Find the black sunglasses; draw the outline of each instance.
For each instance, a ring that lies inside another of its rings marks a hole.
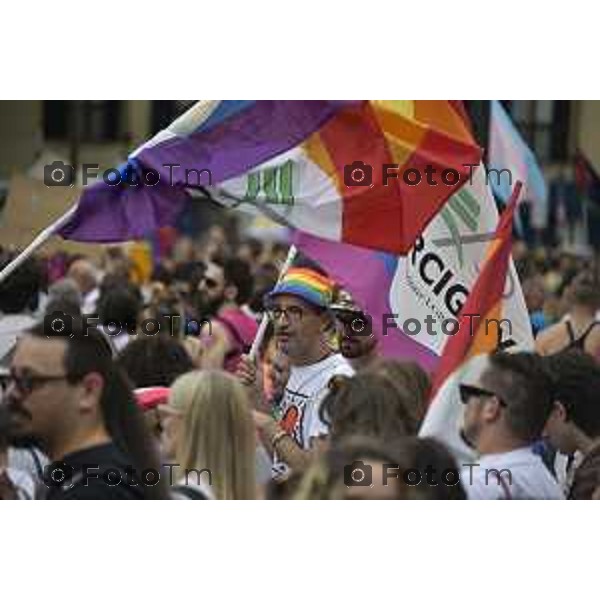
[[[476,386],[467,384],[459,384],[459,391],[461,402],[466,405],[472,397],[481,398],[486,398],[496,397],[501,405],[505,407],[507,406],[506,402],[495,392]]]
[[[30,373],[25,373],[21,375],[12,372],[3,379],[3,387],[6,392],[13,384],[20,394],[25,395],[29,395],[36,389],[48,382],[53,381],[65,380],[68,376],[65,374],[47,375],[37,375]]]

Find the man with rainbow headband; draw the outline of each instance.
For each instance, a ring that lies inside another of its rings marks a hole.
[[[325,274],[307,267],[292,267],[267,296],[266,303],[267,312],[274,326],[274,334],[279,348],[287,355],[290,366],[290,374],[282,398],[278,420],[261,412],[255,412],[255,421],[267,450],[274,454],[273,477],[283,478],[290,470],[301,470],[306,466],[318,440],[328,435],[328,426],[319,419],[319,407],[328,390],[329,383],[334,376],[352,376],[354,372],[348,361],[332,348],[331,339],[333,320],[329,309],[332,299],[333,283]],[[241,377],[249,384],[254,376],[246,377]]]

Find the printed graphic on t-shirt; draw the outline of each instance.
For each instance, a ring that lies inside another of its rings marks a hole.
[[[284,399],[284,404],[280,426],[290,435],[291,435],[298,445],[304,448],[303,422],[305,413],[306,403],[308,396],[288,389],[286,388]]]

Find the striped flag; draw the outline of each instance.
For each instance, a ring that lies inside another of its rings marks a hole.
[[[454,103],[441,101],[201,101],[165,130],[131,155],[127,167],[142,178],[145,169],[159,174],[161,180],[153,186],[110,185],[102,181],[85,191],[76,214],[60,233],[63,237],[84,241],[118,241],[139,237],[159,227],[173,222],[186,200],[190,186],[185,169],[203,171],[209,180],[198,181],[224,206],[252,208],[284,224],[327,239],[404,254],[451,195],[464,184],[481,155]],[[435,178],[435,186],[426,180],[428,170]]]
[[[329,275],[349,291],[360,306],[372,319],[374,332],[379,342],[378,351],[385,356],[414,360],[429,372],[435,372],[450,340],[452,330],[479,277],[489,243],[495,237],[498,224],[498,213],[486,180],[484,167],[480,165],[475,171],[472,181],[453,195],[418,238],[406,257],[333,242],[299,232],[292,238],[297,248],[322,265]],[[533,343],[530,323],[516,270],[511,259],[503,295],[504,309],[512,315],[512,335],[503,337],[502,344],[513,343],[520,347],[528,347]]]
[[[530,333],[529,344],[523,344],[519,347],[511,342],[507,332],[516,321],[522,321],[525,315],[515,313],[503,298],[511,258],[513,218],[522,183],[518,181],[508,204],[501,216],[495,235],[489,244],[480,273],[460,314],[458,331],[447,342],[434,378],[432,389],[432,400],[419,435],[436,437],[447,444],[458,456],[465,457],[470,456],[470,451],[462,441],[459,434],[462,421],[463,407],[458,395],[458,384],[465,371],[476,357],[488,354],[497,349],[530,349],[533,342]]]
[[[494,193],[504,203],[510,197],[514,181],[520,180],[523,184],[523,200],[531,204],[533,224],[537,227],[542,228],[546,226],[548,214],[548,193],[544,176],[534,154],[522,137],[508,114],[499,101],[493,100],[491,104],[490,135],[488,161],[490,170],[495,169],[498,173],[490,172],[490,180]]]

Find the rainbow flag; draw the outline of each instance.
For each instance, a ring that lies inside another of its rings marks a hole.
[[[432,389],[432,400],[419,435],[435,437],[446,443],[459,457],[469,457],[471,453],[459,436],[464,407],[458,396],[458,384],[464,374],[477,358],[499,349],[528,350],[534,345],[530,330],[528,343],[519,347],[511,341],[510,330],[516,322],[523,321],[524,305],[519,313],[515,313],[514,306],[505,302],[505,288],[511,262],[512,228],[514,214],[522,184],[518,181],[508,204],[501,216],[494,238],[490,242],[478,277],[460,314],[458,332],[449,338],[434,377]]]
[[[214,187],[214,198],[226,206],[254,208],[278,222],[324,239],[400,254],[406,253],[417,237],[449,198],[465,184],[477,166],[481,155],[456,104],[449,101],[363,101],[339,111],[301,144],[244,175]]]
[[[140,237],[175,220],[193,189],[206,188],[217,202],[227,206],[263,213],[276,221],[323,238],[403,254],[451,195],[463,185],[482,155],[454,102],[446,101],[201,101],[164,131],[134,152],[119,173],[134,172],[140,182],[150,169],[160,176],[153,186],[97,183],[84,191],[75,214],[60,233],[63,237],[80,241],[113,242]],[[196,176],[191,183],[185,171],[194,169]]]

